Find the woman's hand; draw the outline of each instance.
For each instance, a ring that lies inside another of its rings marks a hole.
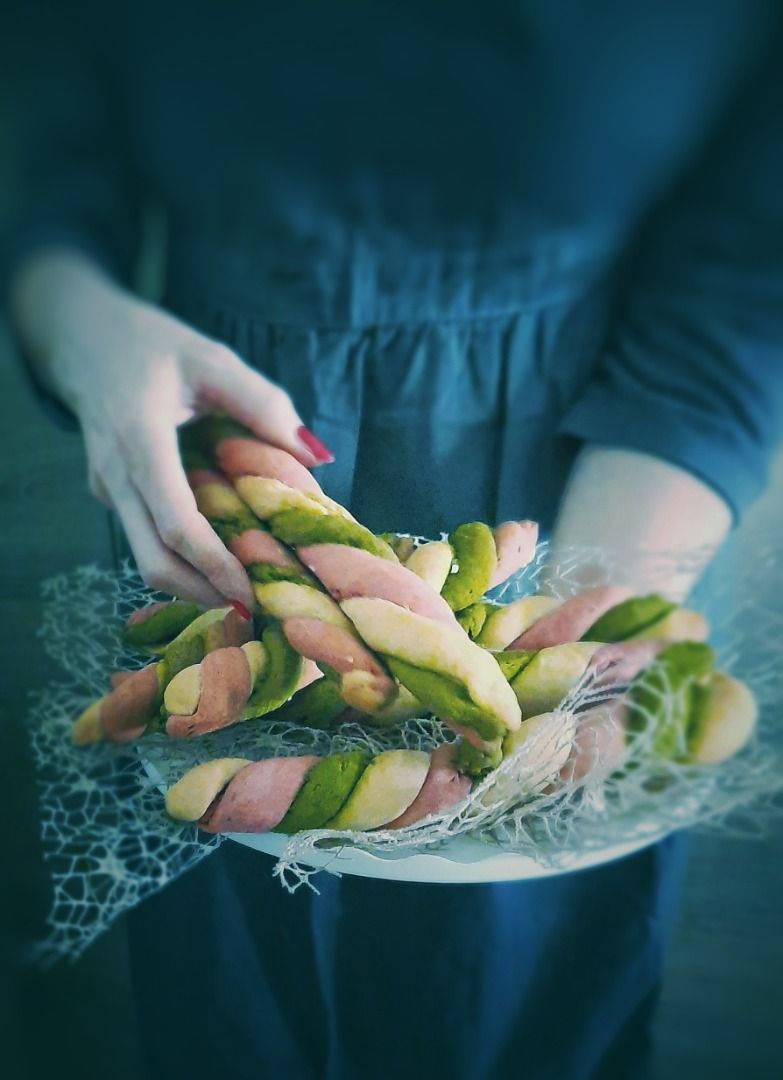
[[[215,406],[235,417],[265,440],[289,451],[308,468],[332,459],[328,451],[306,430],[286,392],[247,366],[229,348],[198,333],[166,313],[119,288],[88,259],[63,249],[39,253],[22,265],[14,281],[11,298],[12,314],[40,382],[78,416],[86,445],[91,491],[120,516],[142,576],[150,587],[212,606],[235,600],[250,608],[254,600],[244,568],[226,549],[197,508],[180,462],[176,428],[197,414]]]

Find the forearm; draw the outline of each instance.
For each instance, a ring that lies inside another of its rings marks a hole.
[[[9,294],[9,315],[27,360],[41,386],[74,409],[77,395],[75,380],[69,376],[69,356],[78,367],[77,356],[83,353],[86,335],[94,334],[101,323],[111,323],[119,305],[127,306],[135,301],[132,295],[116,284],[99,264],[77,250],[64,247],[52,247],[35,252],[22,261],[12,279]]]
[[[691,473],[661,459],[635,451],[587,445],[579,455],[562,500],[553,535],[553,547],[586,546],[610,552],[622,564],[629,583],[643,589],[654,579],[657,584],[666,565],[660,555],[672,552],[671,566],[675,572],[665,586],[673,594],[684,597],[731,528],[731,511],[721,496]]]
[[[22,261],[11,284],[11,313],[21,344],[39,384],[65,404],[78,419],[85,442],[91,491],[118,512],[141,572],[152,587],[211,606],[220,606],[228,598],[247,606],[254,601],[247,576],[238,560],[228,552],[198,509],[181,466],[177,428],[204,408],[219,408],[239,420],[267,442],[289,452],[306,467],[322,464],[330,455],[304,427],[287,393],[250,368],[225,345],[208,338],[119,285],[98,265],[76,250],[50,247]]]

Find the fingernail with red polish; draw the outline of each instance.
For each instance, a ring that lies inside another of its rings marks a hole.
[[[233,607],[242,618],[248,621],[252,620],[252,615],[249,609],[241,602],[235,599],[231,599],[230,602]]]
[[[335,460],[333,455],[323,443],[306,426],[302,425],[297,429],[297,435],[301,442],[312,455],[318,464],[332,463]]]

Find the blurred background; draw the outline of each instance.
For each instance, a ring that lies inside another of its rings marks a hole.
[[[78,435],[58,429],[43,412],[27,382],[6,326],[0,325],[0,407],[4,452],[0,457],[0,563],[2,682],[0,686],[0,764],[5,822],[0,879],[0,1075],[7,1080],[31,1080],[51,1076],[144,1080],[136,1035],[122,922],[95,944],[81,960],[42,973],[28,962],[29,947],[41,935],[50,894],[39,846],[34,776],[25,731],[26,695],[50,676],[38,636],[41,579],[86,562],[112,566],[117,554],[117,538],[107,512],[88,496],[83,449]],[[697,831],[690,836],[688,874],[667,964],[655,1035],[655,1080],[708,1076],[713,1080],[764,1080],[783,1075],[779,1028],[783,964],[783,831],[778,827],[756,840],[741,840]],[[0,225],[6,225],[16,176],[8,148],[12,123],[7,90],[14,75],[13,8],[4,4],[4,29],[0,29]],[[767,495],[750,511],[739,532],[741,557],[752,561],[759,536],[783,536],[783,461],[779,459]],[[139,272],[140,286],[154,292],[160,263],[155,216],[150,215],[148,243]],[[759,579],[758,590],[783,596],[783,570],[778,566],[776,580]]]

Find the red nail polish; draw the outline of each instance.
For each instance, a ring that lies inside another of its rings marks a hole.
[[[233,607],[242,618],[248,621],[252,620],[252,615],[249,609],[241,602],[235,599],[231,599],[230,602]]]
[[[335,460],[333,455],[323,443],[306,426],[302,425],[297,429],[297,434],[301,442],[313,456],[318,464],[332,463]]]

